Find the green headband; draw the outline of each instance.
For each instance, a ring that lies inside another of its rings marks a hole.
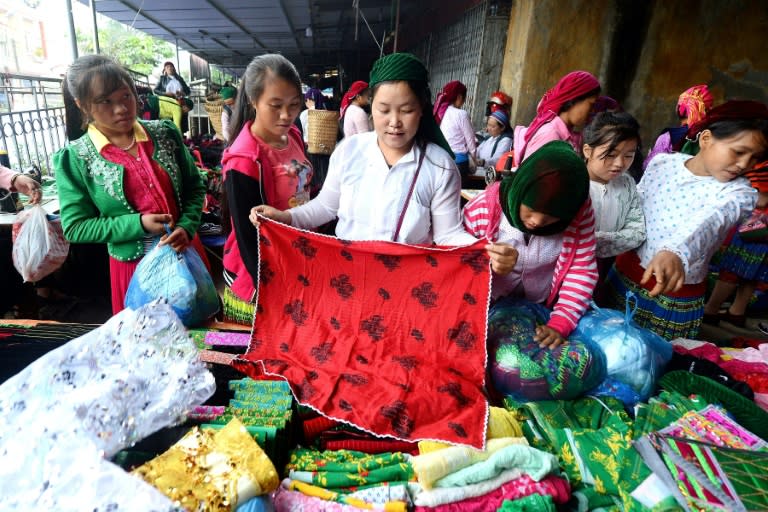
[[[427,69],[417,57],[409,53],[393,53],[377,60],[371,69],[369,81],[369,86],[372,90],[377,84],[388,81],[408,81],[422,83],[428,90],[429,77]],[[428,141],[436,144],[446,150],[453,159],[455,156],[432,115],[432,106],[430,103],[422,114],[417,135],[421,136]]]

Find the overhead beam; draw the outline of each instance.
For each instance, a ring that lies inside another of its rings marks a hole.
[[[218,12],[229,21],[240,29],[244,33],[250,37],[263,49],[268,50],[267,46],[262,42],[260,41],[258,37],[236,19],[232,16],[221,6],[214,0],[206,0],[209,5]]]
[[[176,32],[153,17],[149,15],[142,11],[140,15],[147,20],[153,23],[167,32],[172,35],[175,39],[184,43],[189,47],[193,49],[197,48],[185,39],[179,36]],[[136,7],[133,3],[125,0],[118,0],[118,2],[134,12],[138,14],[140,12],[140,8]]]
[[[290,30],[297,48],[300,54],[303,54],[303,49],[296,34],[296,29],[292,21],[289,16],[285,6],[284,0],[280,0],[279,5],[282,13]]]

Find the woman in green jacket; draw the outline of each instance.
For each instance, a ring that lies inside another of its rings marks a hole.
[[[138,262],[160,236],[160,244],[167,244],[180,253],[192,243],[206,262],[204,252],[195,234],[200,220],[205,191],[205,184],[176,127],[169,121],[137,121],[137,94],[132,80],[124,68],[110,58],[98,54],[78,58],[69,68],[62,84],[69,144],[52,156],[60,201],[62,226],[66,238],[72,242],[91,243],[107,243],[110,257],[110,276],[113,314],[123,310],[126,290]],[[165,226],[173,230],[166,236]]]

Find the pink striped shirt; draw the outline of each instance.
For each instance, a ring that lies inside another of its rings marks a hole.
[[[596,247],[594,232],[594,216],[590,201],[588,198],[575,218],[562,234],[562,247],[556,262],[546,306],[553,308],[547,325],[566,337],[572,332],[587,309],[597,282]],[[466,205],[463,212],[465,229],[474,236],[504,243],[504,239],[498,239],[502,213],[499,201],[499,182],[490,186]]]

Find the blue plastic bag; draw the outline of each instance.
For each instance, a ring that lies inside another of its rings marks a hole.
[[[197,251],[191,248],[187,249],[181,253],[177,253],[168,245],[156,245],[139,263],[129,284],[125,299],[126,308],[136,309],[156,299],[166,299],[183,324],[188,327],[200,324],[217,313],[219,309],[219,297],[212,279]]]
[[[632,320],[637,305],[636,296],[628,291],[625,312],[599,308],[593,302],[592,309],[583,316],[573,334],[574,337],[590,340],[602,349],[606,357],[607,377],[630,386],[644,400],[648,398],[655,388],[656,382],[661,376],[665,365],[670,361],[673,351],[672,345],[654,332],[639,327]]]

